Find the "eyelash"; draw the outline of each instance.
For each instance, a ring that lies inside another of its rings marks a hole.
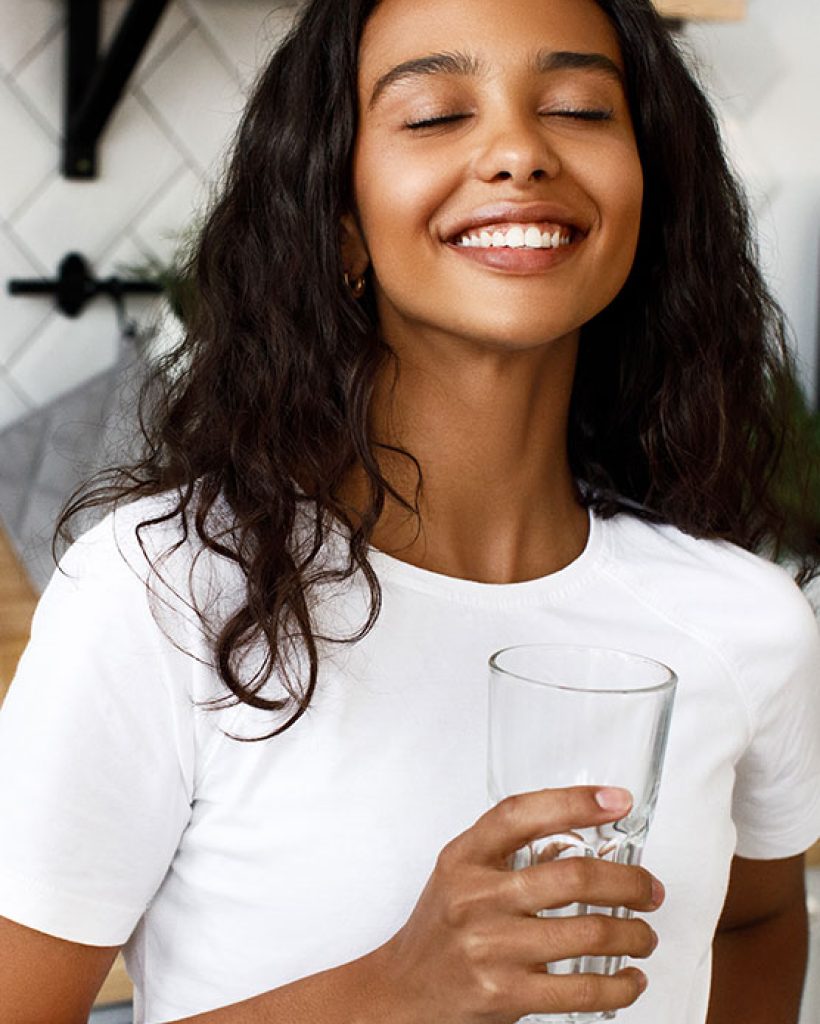
[[[564,109],[545,112],[543,116],[552,116],[591,122],[603,122],[612,120],[614,112],[612,109]],[[467,119],[471,115],[463,114],[454,114],[405,122],[405,128],[412,130],[419,130],[440,127]]]
[[[611,109],[568,109],[547,112],[549,115],[595,122],[611,121],[615,112]]]

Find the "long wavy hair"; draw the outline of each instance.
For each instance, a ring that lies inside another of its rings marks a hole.
[[[166,512],[141,522],[138,535],[160,522],[178,523],[180,545],[191,535],[201,549],[236,564],[247,581],[242,601],[223,621],[211,623],[215,663],[227,692],[212,706],[240,703],[283,714],[284,722],[259,740],[274,736],[296,723],[313,699],[322,639],[314,629],[312,597],[329,577],[342,581],[361,571],[370,591],[369,615],[352,642],[371,629],[380,612],[381,588],[368,559],[369,540],[389,496],[418,517],[418,487],[413,501],[394,490],[379,468],[379,443],[369,432],[368,414],[377,374],[394,355],[378,328],[372,296],[356,304],[345,286],[339,236],[331,230],[352,207],[351,166],[357,123],[357,58],[363,28],[378,0],[311,0],[264,70],[241,121],[223,187],[208,216],[187,267],[190,292],[184,341],[157,368],[141,399],[144,447],[137,463],[108,472],[73,497],[60,520],[60,536],[67,540],[76,514],[162,493],[173,497]],[[596,0],[617,31],[626,69],[628,93],[645,179],[642,225],[634,269],[618,298],[583,329],[567,439],[572,471],[586,485],[582,499],[604,518],[623,512],[676,526],[697,537],[718,538],[777,557],[785,552],[798,560],[800,583],[816,572],[820,547],[817,511],[798,499],[800,481],[783,494],[784,466],[794,473],[792,414],[796,380],[785,343],[783,317],[760,277],[745,199],[727,164],[713,112],[649,0]],[[352,509],[340,498],[340,486],[356,466],[370,483],[367,508]],[[326,566],[320,557],[332,523],[345,527],[347,565]],[[296,521],[305,507],[311,509],[309,537],[293,544]],[[306,670],[295,672],[288,654],[296,636]],[[249,649],[263,652],[252,674],[243,669]],[[274,673],[282,686],[275,696],[263,690]]]

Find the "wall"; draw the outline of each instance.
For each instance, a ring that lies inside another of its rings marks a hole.
[[[720,25],[696,24],[687,28],[684,40],[702,69],[703,79],[723,120],[729,149],[742,172],[754,201],[758,218],[762,254],[768,277],[789,317],[806,390],[817,402],[820,289],[820,66],[816,55],[820,37],[820,4],[815,0],[749,0],[749,15],[743,23]]]
[[[168,7],[99,148],[101,176],[94,182],[68,182],[58,174],[61,123],[64,3],[60,0],[0,0],[0,117],[3,155],[0,165],[0,429],[112,366],[120,350],[117,325],[110,301],[98,299],[73,321],[52,311],[49,299],[11,298],[4,292],[7,278],[53,276],[62,257],[74,249],[87,256],[99,277],[110,275],[123,265],[143,264],[151,256],[167,258],[173,250],[173,235],[191,221],[242,107],[244,92],[252,73],[289,24],[294,12],[288,3],[269,0],[174,0]],[[104,0],[104,38],[109,39],[128,0]],[[145,323],[154,313],[152,302],[129,300],[129,309]]]

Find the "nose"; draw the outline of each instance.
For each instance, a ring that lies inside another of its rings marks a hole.
[[[559,156],[548,143],[541,125],[521,118],[513,120],[508,117],[501,123],[488,132],[476,162],[476,172],[483,181],[509,181],[522,186],[530,183],[553,178],[560,173],[561,167]]]

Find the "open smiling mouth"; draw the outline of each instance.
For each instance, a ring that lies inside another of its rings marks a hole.
[[[516,223],[489,224],[460,233],[447,240],[447,246],[462,255],[491,268],[516,273],[533,273],[545,270],[561,262],[574,252],[585,236],[580,230],[569,225],[546,222],[536,223]]]

